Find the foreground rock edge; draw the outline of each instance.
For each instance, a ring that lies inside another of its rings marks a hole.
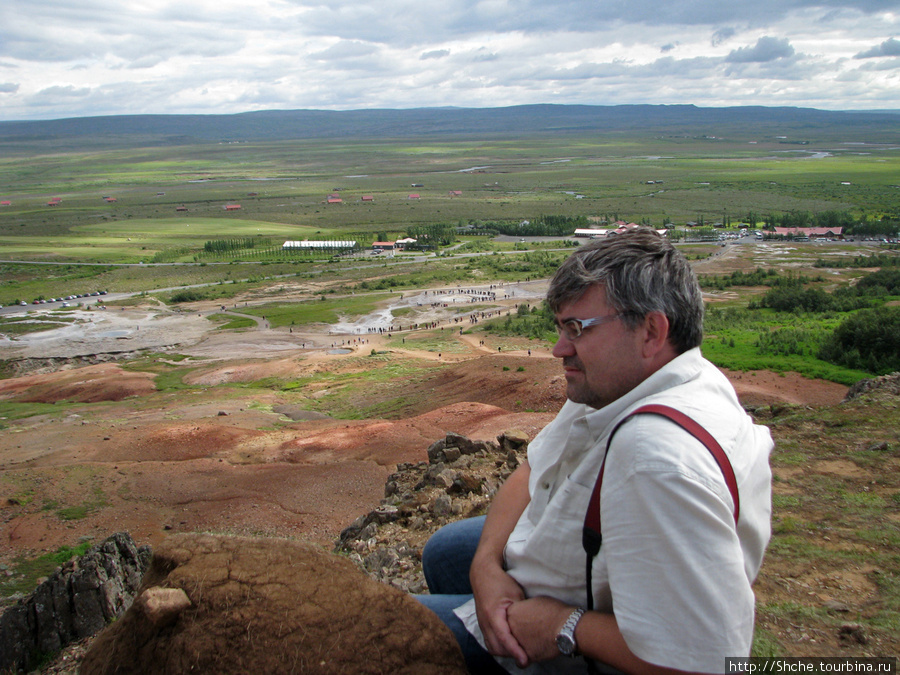
[[[331,558],[349,558],[363,573],[403,594],[427,592],[421,570],[421,550],[431,533],[442,525],[462,517],[483,513],[500,484],[524,458],[529,438],[525,432],[512,430],[499,435],[496,441],[476,441],[451,432],[427,449],[428,462],[399,464],[385,483],[385,496],[380,506],[359,518],[341,533]],[[35,592],[8,608],[0,617],[4,638],[17,647],[0,646],[0,672],[23,671],[39,666],[42,660],[73,643],[73,652],[51,672],[74,672],[91,645],[99,641],[90,639],[110,621],[118,620],[116,626],[134,601],[134,610],[147,622],[161,629],[171,626],[192,603],[185,594],[175,589],[149,585],[145,571],[161,557],[172,541],[183,535],[173,535],[152,554],[149,547],[137,547],[128,533],[118,533],[89,550],[82,558],[70,560],[37,588]],[[59,588],[72,585],[73,576],[82,580],[76,585],[100,595],[101,601],[78,600],[79,619],[72,619],[73,611],[46,599],[68,594]],[[259,539],[289,548],[298,543],[287,539]],[[94,580],[84,581],[86,569],[98,571]],[[248,546],[257,539],[242,538]]]

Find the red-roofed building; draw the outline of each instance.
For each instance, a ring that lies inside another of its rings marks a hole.
[[[450,194],[451,197],[457,196],[461,196],[462,195],[462,191],[460,190],[451,190],[449,194]]]
[[[363,195],[361,199],[362,199],[363,202],[370,202],[374,201],[374,196],[370,195]]]
[[[825,228],[827,227],[806,227],[789,228],[775,227],[775,236],[795,238],[805,237],[809,238],[816,237],[814,238],[843,239],[843,227]]]
[[[188,208],[187,207],[182,205],[183,206],[180,206],[176,207],[176,211],[179,212],[184,212],[188,211]]]
[[[420,199],[420,195],[418,193],[408,194],[408,199],[412,200],[416,200]]]
[[[240,204],[229,204],[224,207],[226,211],[234,211],[239,210],[242,208]]]
[[[0,201],[0,206],[9,206],[11,205],[11,201],[7,200],[2,200],[4,201]]]
[[[340,196],[336,194],[329,194],[326,200],[328,204],[341,204],[342,200]]]

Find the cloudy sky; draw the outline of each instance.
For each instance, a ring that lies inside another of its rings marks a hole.
[[[660,104],[806,106],[835,110],[900,108],[900,0],[327,0],[0,0],[0,120],[50,119],[81,116],[151,113],[229,113],[266,109],[345,109],[454,106],[491,107],[533,103],[584,104]]]

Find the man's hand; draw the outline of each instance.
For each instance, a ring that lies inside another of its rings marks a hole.
[[[528,487],[531,467],[525,462],[513,472],[496,494],[486,518],[479,545],[470,568],[470,580],[475,600],[477,618],[489,652],[496,656],[508,656],[514,658],[521,668],[528,664],[527,656],[510,631],[507,616],[507,608],[513,603],[524,599],[524,592],[518,584],[504,569],[504,550],[509,536],[529,502],[530,498]]]
[[[508,624],[515,639],[523,648],[530,662],[539,662],[559,656],[560,652],[556,644],[556,636],[570,615],[576,608],[549,597],[537,597],[512,604],[507,609]]]
[[[524,592],[517,582],[499,566],[488,564],[479,565],[475,561],[470,576],[472,583],[477,616],[489,652],[496,656],[506,656],[514,658],[520,668],[526,667],[529,662],[526,652],[513,636],[509,624],[507,614],[509,607],[524,599]]]

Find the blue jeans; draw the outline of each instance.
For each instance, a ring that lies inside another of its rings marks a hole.
[[[431,610],[449,627],[458,641],[470,673],[477,675],[507,675],[507,673],[468,631],[453,611],[473,597],[469,577],[469,569],[479,541],[484,522],[484,516],[453,522],[439,529],[429,540],[423,550],[423,570],[431,595],[415,595],[414,597]],[[624,675],[621,671],[598,662],[593,662],[588,665],[589,672],[599,675]]]
[[[469,577],[469,569],[479,541],[484,522],[484,516],[453,522],[439,529],[429,540],[423,550],[423,571],[431,594],[413,596],[434,612],[451,630],[458,641],[470,673],[477,674],[507,673],[467,630],[461,620],[452,611],[473,598]]]

